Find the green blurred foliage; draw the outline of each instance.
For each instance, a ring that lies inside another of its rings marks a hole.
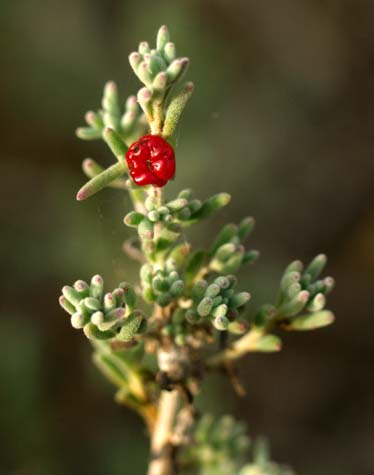
[[[251,243],[263,253],[259,262],[242,273],[241,285],[253,293],[252,309],[272,296],[285,263],[296,257],[308,259],[320,251],[330,255],[329,271],[339,282],[330,302],[337,315],[337,325],[313,335],[288,335],[284,352],[275,356],[251,356],[239,371],[249,395],[238,402],[227,382],[207,383],[200,407],[219,412],[231,410],[248,421],[251,432],[270,435],[275,459],[291,463],[302,475],[370,475],[374,469],[371,446],[374,416],[371,398],[373,350],[370,311],[373,230],[370,218],[374,111],[372,104],[374,77],[373,5],[366,1],[271,0],[267,2],[208,0],[144,2],[76,0],[42,2],[37,0],[1,1],[0,6],[0,37],[3,45],[0,84],[1,161],[3,182],[0,190],[2,276],[0,370],[0,473],[6,475],[112,474],[144,474],[147,461],[147,441],[140,421],[130,412],[113,404],[111,389],[90,366],[90,349],[79,333],[74,333],[56,302],[62,284],[100,272],[110,286],[121,280],[135,281],[137,270],[121,251],[122,242],[132,232],[122,225],[122,218],[129,209],[129,200],[118,191],[108,190],[82,204],[75,201],[75,193],[84,180],[79,163],[88,155],[105,165],[110,163],[110,155],[103,144],[78,142],[72,133],[86,110],[97,105],[105,80],[116,79],[124,97],[140,87],[127,65],[127,56],[140,40],[152,37],[160,24],[167,24],[181,51],[192,59],[189,76],[197,85],[178,132],[177,178],[168,188],[171,197],[182,188],[192,186],[201,198],[222,190],[234,194],[232,203],[216,221],[202,225],[194,236],[195,243],[208,243],[226,220],[236,222],[249,213],[256,216],[258,225]],[[228,395],[220,402],[217,393]]]

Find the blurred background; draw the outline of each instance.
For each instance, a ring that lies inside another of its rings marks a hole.
[[[372,308],[373,242],[372,204],[373,200],[374,100],[374,4],[368,0],[197,1],[50,0],[0,1],[1,72],[0,76],[1,172],[1,244],[2,292],[0,316],[0,475],[143,475],[147,462],[147,441],[141,421],[131,412],[112,403],[113,390],[90,365],[90,346],[79,332],[74,332],[57,301],[61,285],[101,272],[110,287],[119,280],[135,280],[137,268],[121,253],[121,243],[131,232],[121,224],[130,202],[118,191],[106,190],[84,203],[75,202],[75,192],[85,180],[79,166],[88,155],[107,166],[112,158],[103,143],[77,141],[73,133],[87,109],[98,108],[104,81],[116,80],[124,97],[140,88],[126,60],[141,39],[153,41],[159,25],[167,24],[180,53],[192,59],[188,77],[196,82],[196,90],[178,130],[178,176],[168,188],[171,197],[183,187],[192,186],[200,198],[222,190],[233,194],[232,203],[218,218],[193,231],[192,242],[207,243],[227,220],[237,221],[245,215],[255,215],[258,225],[249,245],[261,250],[261,260],[241,273],[240,286],[253,294],[250,310],[273,297],[283,268],[294,258],[309,259],[321,251],[330,255],[327,273],[336,277],[337,285],[328,305],[338,315],[336,325],[317,332],[285,336],[282,354],[249,356],[241,366],[241,377],[249,393],[239,401],[227,383],[210,380],[199,406],[217,414],[230,411],[247,420],[251,435],[268,434],[275,460],[292,464],[299,475],[368,475],[374,473],[373,334]]]

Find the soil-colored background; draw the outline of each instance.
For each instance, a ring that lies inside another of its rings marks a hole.
[[[136,279],[136,268],[121,252],[121,241],[130,234],[121,221],[130,204],[119,192],[107,190],[80,205],[73,197],[84,179],[79,167],[83,157],[91,156],[108,165],[111,157],[103,144],[79,142],[74,136],[75,127],[82,124],[84,111],[98,106],[102,87],[107,78],[116,80],[123,95],[134,93],[139,86],[127,63],[127,54],[143,39],[153,40],[158,27],[166,22],[181,54],[191,56],[190,78],[196,82],[196,91],[183,119],[178,135],[178,171],[176,181],[167,188],[170,196],[183,187],[192,186],[200,197],[224,190],[233,194],[233,202],[218,218],[196,229],[194,242],[208,242],[227,219],[235,221],[248,214],[257,216],[257,228],[251,243],[263,253],[259,263],[241,272],[241,286],[254,294],[250,310],[274,295],[282,269],[293,258],[309,259],[321,251],[330,255],[327,273],[335,276],[338,284],[328,303],[337,315],[336,325],[318,332],[285,336],[283,351],[278,355],[249,356],[241,365],[241,376],[248,390],[247,398],[237,401],[229,385],[213,381],[200,405],[216,413],[231,411],[247,420],[251,435],[268,434],[275,459],[291,463],[300,475],[369,475],[374,473],[373,336],[372,294],[373,258],[373,228],[369,213],[373,203],[374,99],[374,4],[366,0],[173,1],[144,1],[54,0],[3,0],[0,4],[1,72],[0,76],[1,172],[1,207],[0,416],[0,475],[144,475],[147,458],[147,441],[138,417],[112,403],[112,388],[90,367],[90,346],[79,332],[74,332],[57,302],[61,285],[101,272],[110,286],[118,280]]]

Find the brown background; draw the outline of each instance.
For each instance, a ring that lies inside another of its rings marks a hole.
[[[250,310],[273,297],[282,269],[293,258],[309,259],[321,250],[330,256],[327,272],[337,278],[337,287],[328,304],[337,314],[337,324],[319,332],[286,336],[282,354],[250,356],[241,365],[241,374],[249,394],[238,402],[229,386],[214,380],[199,404],[216,413],[231,411],[247,420],[251,435],[268,434],[276,460],[290,462],[300,475],[368,475],[374,473],[373,336],[372,294],[373,258],[373,228],[370,213],[373,198],[374,102],[374,6],[369,0],[312,0],[136,2],[85,0],[47,1],[0,1],[1,72],[0,77],[1,171],[1,207],[0,414],[0,473],[6,475],[116,475],[145,473],[147,446],[141,423],[134,415],[112,403],[112,390],[89,365],[90,347],[80,334],[73,331],[56,301],[62,284],[100,272],[111,287],[118,279],[135,280],[137,270],[120,252],[121,241],[130,233],[121,223],[130,202],[117,192],[108,190],[80,205],[73,199],[82,179],[80,160],[89,155],[108,165],[111,157],[103,144],[79,142],[72,133],[87,109],[98,107],[102,86],[108,78],[118,81],[122,93],[128,95],[139,87],[127,63],[127,55],[141,39],[153,39],[159,25],[167,23],[182,55],[189,55],[192,61],[189,76],[197,86],[178,134],[178,178],[169,188],[170,197],[180,188],[192,185],[199,197],[223,190],[233,193],[232,205],[215,220],[203,225],[194,233],[194,242],[208,242],[227,219],[237,220],[248,214],[256,216],[258,225],[250,245],[261,250],[262,258],[255,266],[242,271],[240,285],[254,294]]]

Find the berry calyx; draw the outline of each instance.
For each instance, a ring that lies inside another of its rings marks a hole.
[[[170,179],[174,177],[175,171],[175,158],[174,151],[170,144],[160,136],[154,135],[145,135],[131,145],[126,154],[126,160],[129,170],[129,174],[137,186],[154,185],[162,188]]]

